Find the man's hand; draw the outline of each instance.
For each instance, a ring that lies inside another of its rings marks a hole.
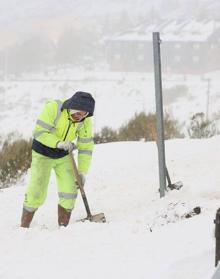
[[[57,148],[62,149],[69,152],[70,153],[74,150],[76,149],[76,145],[73,143],[69,141],[61,141],[57,143]]]

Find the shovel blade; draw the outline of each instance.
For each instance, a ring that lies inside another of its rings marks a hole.
[[[96,222],[105,223],[106,221],[106,219],[104,213],[98,213],[100,214],[93,215],[91,216],[90,221],[92,222]]]
[[[174,184],[168,185],[168,188],[171,190],[175,190],[173,189],[178,190],[179,190],[183,187],[183,183],[180,181],[176,182]]]
[[[87,217],[80,220],[78,221],[85,222],[87,220],[91,222],[104,223],[106,222],[106,219],[104,213],[98,213],[100,214],[90,215],[92,216],[87,216]]]

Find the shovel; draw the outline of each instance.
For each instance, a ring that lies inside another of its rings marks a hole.
[[[78,171],[74,157],[72,153],[70,153],[70,155],[72,162],[73,167],[74,175],[77,181],[77,182],[85,207],[87,213],[87,217],[83,219],[79,220],[81,221],[85,221],[88,220],[91,222],[105,223],[106,221],[106,219],[104,213],[101,213],[93,215],[91,213],[88,202],[84,189],[83,185],[82,184],[81,178],[78,172]]]

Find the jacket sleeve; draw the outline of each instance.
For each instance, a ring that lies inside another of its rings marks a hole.
[[[91,163],[93,147],[94,147],[93,134],[92,120],[91,117],[89,117],[85,119],[82,126],[78,132],[77,144],[78,154],[78,168],[79,172],[83,173],[87,173]]]
[[[53,132],[55,129],[55,120],[57,116],[58,110],[58,104],[54,101],[51,101],[47,102],[39,116],[37,120],[36,125],[34,129],[33,134],[34,139],[47,146],[53,148],[55,148],[57,143],[59,140]]]

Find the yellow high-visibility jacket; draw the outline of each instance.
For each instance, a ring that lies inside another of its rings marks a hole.
[[[33,132],[33,139],[34,137],[32,148],[37,152],[41,154],[55,159],[60,158],[67,155],[68,152],[56,148],[58,142],[67,140],[71,142],[75,140],[78,151],[78,170],[85,173],[88,171],[91,161],[92,155],[92,151],[94,146],[92,121],[91,117],[86,117],[82,122],[78,122],[74,123],[71,119],[69,113],[67,109],[62,109],[63,101],[59,100],[52,100],[48,101],[39,116],[37,120],[36,125]]]

